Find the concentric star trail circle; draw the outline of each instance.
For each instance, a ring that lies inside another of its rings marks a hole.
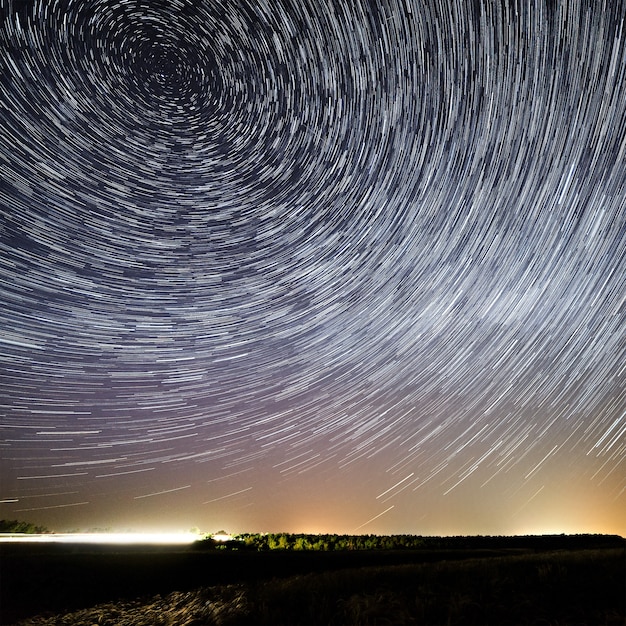
[[[479,499],[502,511],[498,529],[512,529],[575,475],[582,493],[603,493],[597,518],[585,518],[587,526],[624,525],[626,426],[624,297],[626,286],[626,6],[623,2],[466,2],[459,0],[360,2],[192,2],[188,0],[69,0],[1,1],[0,376],[2,431],[2,516],[41,515],[43,519],[141,518],[149,500],[191,511],[219,500],[232,524],[277,523],[269,511],[292,507],[311,517],[305,496],[323,484],[329,502],[354,494],[339,523],[359,528],[366,519],[413,529],[417,503],[428,502],[433,526],[451,501],[480,528],[480,516],[468,512],[467,501]],[[282,485],[283,495],[270,495],[269,484]],[[571,513],[575,496],[559,507]]]

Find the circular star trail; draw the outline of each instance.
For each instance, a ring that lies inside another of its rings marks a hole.
[[[467,520],[454,528],[512,530],[533,516],[556,524],[593,494],[597,517],[581,515],[580,528],[624,529],[626,425],[624,294],[626,290],[626,7],[623,2],[466,2],[458,0],[364,2],[215,2],[183,0],[0,0],[2,67],[0,87],[0,277],[1,515],[97,525],[99,520],[144,520],[171,509],[181,517],[242,526],[328,524],[418,531],[453,518]]]

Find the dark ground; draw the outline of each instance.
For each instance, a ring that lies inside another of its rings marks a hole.
[[[621,547],[548,551],[523,548],[421,550],[314,552],[277,551],[203,551],[190,548],[154,546],[109,546],[50,544],[4,544],[0,546],[0,623],[8,624],[40,614],[49,616],[106,603],[144,598],[143,611],[153,608],[173,591],[194,593],[171,595],[169,602],[207,607],[215,596],[236,595],[237,611],[185,623],[237,623],[241,624],[312,623],[346,624],[405,623],[480,624],[485,623],[586,624],[625,625],[626,577],[626,555],[622,541]],[[97,623],[93,615],[60,621],[58,617],[46,623],[101,624],[139,624],[138,619],[120,617],[106,621],[104,608],[99,610]],[[157,623],[178,624],[175,618]]]

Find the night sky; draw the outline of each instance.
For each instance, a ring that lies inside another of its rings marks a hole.
[[[56,529],[172,530],[437,534],[626,533],[626,1],[256,0],[0,0],[0,518],[32,521]]]

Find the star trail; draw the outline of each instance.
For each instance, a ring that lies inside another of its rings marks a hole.
[[[561,532],[626,532],[626,3],[610,1],[318,0],[193,1],[189,0],[0,0],[0,517],[24,519],[60,530],[92,527],[250,531],[482,534]]]

